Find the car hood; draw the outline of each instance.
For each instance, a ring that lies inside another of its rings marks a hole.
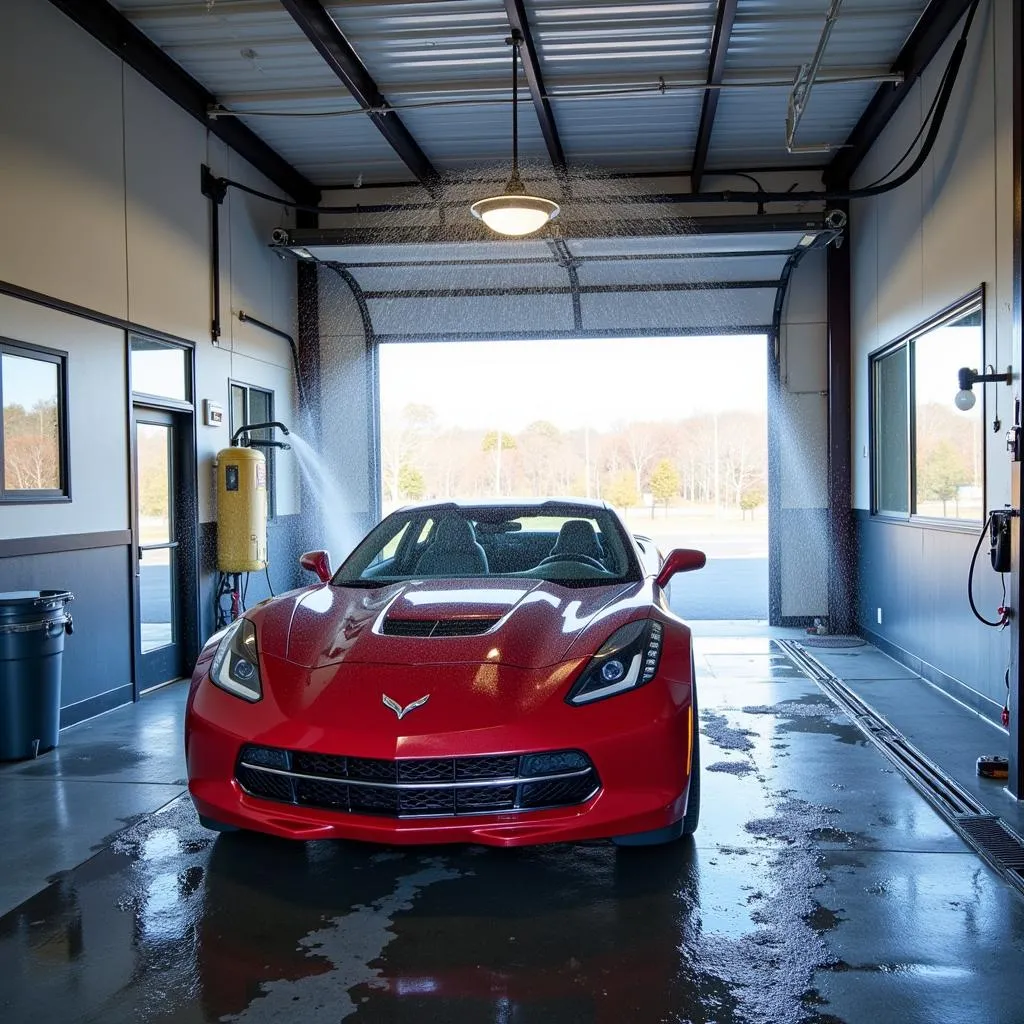
[[[544,580],[493,580],[411,581],[370,589],[324,585],[282,596],[249,614],[257,625],[260,651],[310,669],[345,663],[425,665],[481,663],[537,668],[563,661],[589,625],[608,619],[608,631],[594,629],[591,644],[583,640],[571,655],[578,658],[592,652],[623,619],[651,601],[649,580],[589,588],[568,588]]]

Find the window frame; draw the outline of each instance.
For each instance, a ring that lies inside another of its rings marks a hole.
[[[869,410],[870,510],[873,518],[898,524],[922,526],[939,529],[975,533],[984,519],[984,510],[987,506],[987,464],[984,425],[987,420],[987,396],[985,386],[979,386],[979,402],[982,425],[981,440],[982,447],[981,460],[982,518],[974,519],[921,515],[916,512],[917,502],[916,342],[931,332],[963,317],[976,308],[980,314],[981,344],[981,366],[985,365],[987,312],[985,284],[983,284],[901,335],[869,354]],[[879,505],[878,452],[878,364],[902,348],[907,350],[907,419],[906,424],[907,460],[906,464],[908,507],[906,512],[883,509]],[[950,402],[955,393],[956,381],[951,381]]]
[[[229,437],[233,437],[236,431],[243,425],[234,423],[234,406],[232,389],[237,387],[243,390],[245,394],[244,410],[245,424],[250,423],[250,392],[255,391],[268,397],[269,421],[276,419],[276,395],[273,389],[257,385],[253,385],[230,377],[228,383],[228,415]],[[261,449],[266,457],[267,474],[268,520],[276,517],[276,449],[271,447]]]
[[[4,462],[3,390],[2,365],[0,365],[0,505],[15,506],[42,504],[70,503],[72,499],[69,416],[69,383],[68,366],[69,356],[66,351],[48,348],[0,336],[0,357],[4,354],[54,364],[57,368],[57,424],[59,472],[60,487],[56,489],[10,490],[6,487]]]
[[[132,368],[133,344],[135,340],[148,342],[160,348],[180,351],[184,354],[183,379],[185,399],[139,390],[132,378],[130,392],[134,401],[170,409],[193,412],[195,379],[194,368],[194,346],[153,336],[139,329],[127,331],[127,355],[128,371],[133,379]]]

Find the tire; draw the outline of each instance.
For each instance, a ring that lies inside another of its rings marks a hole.
[[[700,811],[700,742],[699,719],[696,688],[693,674],[691,674],[691,698],[693,721],[693,748],[691,756],[691,767],[687,811],[682,821],[682,832],[684,836],[694,834],[698,826]]]

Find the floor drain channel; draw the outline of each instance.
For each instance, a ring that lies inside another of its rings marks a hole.
[[[963,839],[1020,892],[1024,895],[1024,840],[1009,828],[996,816],[991,814],[971,795],[926,757],[903,736],[801,646],[802,641],[774,640],[773,644],[848,713],[861,730],[945,819]]]
[[[995,815],[963,815],[958,818],[959,827],[972,838],[975,843],[1008,868],[1018,871],[1024,870],[1024,841],[1005,825]]]

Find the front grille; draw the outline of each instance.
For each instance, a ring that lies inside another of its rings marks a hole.
[[[497,617],[429,620],[390,618],[384,620],[380,631],[385,635],[411,637],[449,637],[479,635],[485,633],[495,626],[500,621]]]
[[[235,778],[247,793],[263,799],[342,812],[405,818],[470,815],[573,806],[585,802],[598,791],[601,782],[589,758],[580,751],[555,751],[521,755],[385,760],[247,746],[240,751]]]
[[[293,802],[292,781],[289,777],[240,765],[236,776],[242,787],[254,795],[274,800]]]

